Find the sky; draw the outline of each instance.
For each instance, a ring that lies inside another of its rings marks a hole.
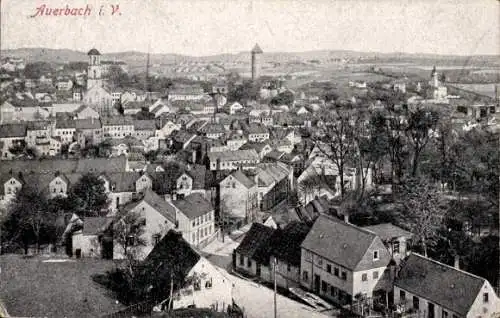
[[[395,52],[463,55],[500,54],[500,1],[492,0],[350,0],[147,0],[1,0],[1,26],[0,49],[8,49],[30,47],[61,48],[86,51],[93,47],[104,53],[127,51],[137,51],[159,53],[173,53],[198,56],[249,51],[256,42],[266,51],[293,52],[320,50],[350,50],[368,52]],[[84,8],[88,4],[91,9],[91,16],[33,16],[41,5],[51,8]],[[119,6],[118,12],[111,16],[111,5]],[[101,7],[103,16],[98,15]]]

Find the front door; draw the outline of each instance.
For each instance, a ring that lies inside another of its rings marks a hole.
[[[315,293],[319,294],[320,288],[320,276],[316,274],[314,276],[314,288],[313,286]]]

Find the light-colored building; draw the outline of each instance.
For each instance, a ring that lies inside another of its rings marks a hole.
[[[451,266],[430,259],[413,252],[405,261],[394,282],[394,303],[402,313],[411,310],[420,316],[440,318],[462,318],[497,317],[500,312],[500,301],[490,283],[485,279]]]
[[[325,298],[340,304],[352,303],[358,294],[362,295],[368,299],[372,298],[377,284],[382,277],[391,259],[390,254],[379,237],[373,233],[323,214],[316,219],[312,228],[302,244],[301,261],[301,286]]]
[[[220,191],[220,199],[222,207],[226,210],[223,212],[230,215],[250,222],[255,219],[255,214],[258,210],[258,190],[257,185],[253,180],[249,178],[240,170],[235,171],[221,181],[219,185]]]
[[[208,156],[210,164],[210,170],[235,170],[241,167],[245,169],[253,167],[260,161],[260,157],[254,149],[250,149],[246,150],[241,150],[221,152],[209,152]]]

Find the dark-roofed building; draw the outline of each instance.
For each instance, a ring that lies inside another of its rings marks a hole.
[[[301,260],[301,285],[317,294],[340,304],[351,303],[357,294],[363,294],[370,299],[378,282],[381,278],[391,259],[390,254],[379,237],[373,233],[348,223],[343,222],[335,218],[322,214],[316,220],[311,230],[301,245],[302,249]]]
[[[158,243],[147,257],[143,263],[144,270],[154,276],[157,283],[153,287],[153,293],[163,295],[166,299],[169,295],[169,287],[171,282],[171,278],[174,277],[174,295],[172,305],[173,309],[184,308],[191,307],[193,305],[198,308],[212,308],[218,311],[226,312],[228,305],[233,304],[232,295],[232,282],[226,277],[213,265],[206,259],[198,254],[183,237],[181,233],[170,229],[166,234]]]
[[[26,137],[27,127],[25,124],[0,124],[0,141],[3,145],[0,149],[1,160],[9,159],[13,159],[13,154],[8,150],[13,146],[22,146]]]
[[[215,225],[215,221],[214,208],[211,203],[200,193],[193,193],[179,200],[175,200],[171,202],[176,210],[176,219],[178,226],[178,230],[182,232],[183,237],[186,241],[195,246],[203,246],[213,239],[216,232]]]
[[[269,251],[267,247],[272,236],[275,230],[272,228],[259,223],[253,223],[249,230],[240,244],[233,252],[233,268],[238,271],[254,276],[260,277],[270,275],[270,273],[262,273],[262,269],[269,271],[267,266],[269,263]]]
[[[394,303],[405,311],[411,309],[419,314],[428,317],[470,318],[483,317],[494,317],[500,313],[500,301],[490,283],[485,279],[451,266],[430,259],[418,254],[412,253],[403,263],[394,283]]]

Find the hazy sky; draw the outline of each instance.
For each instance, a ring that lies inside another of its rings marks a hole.
[[[1,48],[37,47],[64,48],[86,51],[93,46],[105,53],[130,50],[147,51],[149,42],[153,53],[176,53],[194,55],[204,55],[247,51],[258,41],[264,51],[303,51],[323,49],[381,52],[395,52],[453,54],[500,54],[500,2],[495,0],[447,1],[421,0],[373,0],[355,1],[333,0],[98,0],[2,0],[1,5]],[[66,16],[43,16],[31,17],[43,3],[49,8],[84,7],[88,4],[92,9],[91,16],[84,17]],[[111,4],[118,4],[120,15],[111,16]],[[105,15],[99,16],[98,12],[101,5]]]

